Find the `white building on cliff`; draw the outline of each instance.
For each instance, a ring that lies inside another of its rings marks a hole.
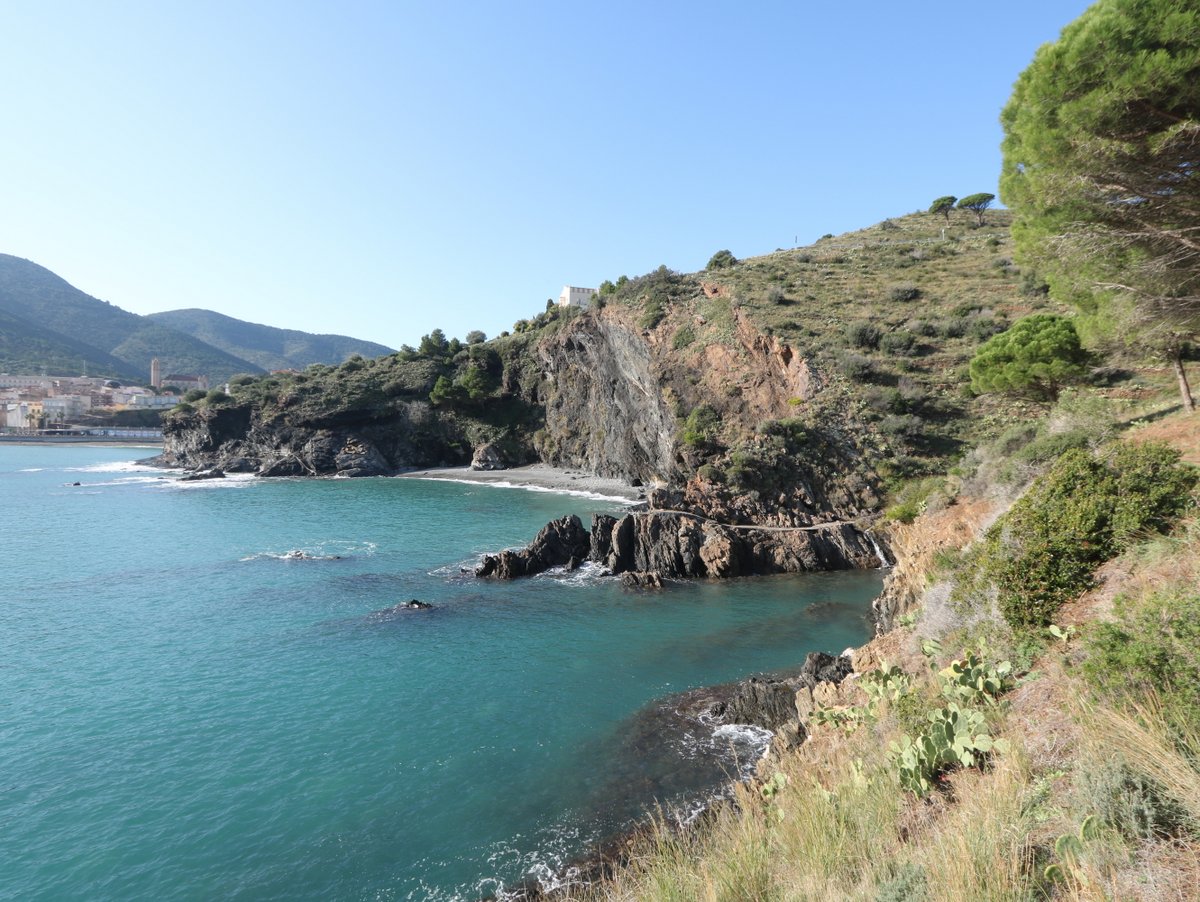
[[[570,307],[587,308],[590,304],[592,297],[598,293],[597,289],[571,286],[564,286],[558,300],[558,305],[562,307]]]

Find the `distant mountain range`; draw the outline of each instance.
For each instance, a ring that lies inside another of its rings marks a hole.
[[[313,363],[339,364],[354,354],[372,358],[395,352],[384,345],[339,335],[317,334],[250,323],[208,310],[191,308],[150,314],[146,318],[167,327],[186,334],[266,370],[301,369]]]
[[[249,323],[207,310],[189,309],[139,316],[86,294],[44,267],[17,257],[0,253],[0,372],[106,376],[143,383],[148,382],[151,358],[159,357],[163,373],[191,373],[207,375],[214,385],[240,373],[258,373],[279,369],[302,369],[313,363],[338,364],[354,354],[375,357],[394,352],[384,345],[337,335],[319,335]]]

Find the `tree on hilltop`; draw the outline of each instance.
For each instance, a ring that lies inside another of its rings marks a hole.
[[[1055,295],[1118,320],[1122,307],[1130,313],[1142,345],[1163,350],[1173,363],[1185,407],[1195,410],[1181,359],[1185,340],[1200,330],[1200,105],[1200,7],[1166,0],[1100,0],[1064,29],[1057,42],[1043,46],[1019,78],[1001,117],[1004,130],[1001,194],[1016,215],[1013,232],[1019,256],[1045,272]]]
[[[738,264],[737,258],[727,249],[723,249],[713,254],[705,268],[710,271],[730,268]]]
[[[443,331],[439,328],[435,328],[429,334],[422,336],[418,349],[420,354],[431,357],[445,356],[449,348],[449,343]]]
[[[981,192],[964,197],[957,202],[957,208],[971,211],[976,215],[978,225],[983,225],[985,212],[996,198],[994,194]]]
[[[928,210],[929,213],[935,215],[943,215],[946,221],[949,223],[950,213],[954,208],[958,198],[952,195],[939,197],[932,202]]]

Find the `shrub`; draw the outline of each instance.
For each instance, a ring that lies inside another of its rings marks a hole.
[[[214,405],[222,404],[232,400],[229,395],[220,389],[212,389],[204,396],[206,403]]]
[[[1147,530],[1162,531],[1191,505],[1190,495],[1197,482],[1196,470],[1179,465],[1179,453],[1163,445],[1122,443],[1104,459],[1080,450],[1070,450],[989,530],[978,552],[975,573],[995,586],[1000,611],[1011,626],[1021,629],[1048,625],[1063,603],[1091,587],[1095,567],[1120,551],[1134,534]]]
[[[943,488],[944,482],[941,478],[932,477],[909,481],[898,494],[896,501],[883,512],[886,519],[904,523],[911,523],[926,509],[931,497]]]
[[[874,381],[879,375],[873,362],[867,357],[857,354],[846,352],[837,355],[836,362],[838,371],[847,378],[857,382],[867,382]]]
[[[650,301],[645,307],[642,315],[639,320],[639,327],[645,330],[653,329],[666,317],[665,309],[661,302]]]
[[[720,417],[714,409],[707,405],[702,405],[692,410],[685,422],[682,440],[685,445],[695,448],[706,444],[719,430],[721,424]]]
[[[1050,287],[1048,283],[1033,271],[1024,271],[1021,275],[1019,286],[1019,290],[1022,295],[1033,298],[1044,297],[1049,293]]]
[[[1115,607],[1116,621],[1098,624],[1085,641],[1089,654],[1084,670],[1093,684],[1104,695],[1121,699],[1132,693],[1158,695],[1170,723],[1200,727],[1200,637],[1200,589],[1175,587],[1152,592],[1142,598],[1118,597]]]
[[[917,337],[911,332],[900,330],[884,334],[879,341],[880,350],[891,355],[907,356],[913,352],[917,345]]]
[[[787,296],[785,288],[782,285],[774,284],[769,287],[767,294],[767,298],[768,302],[777,305],[787,303]]]
[[[860,321],[847,326],[844,334],[852,346],[864,349],[874,349],[878,347],[883,333],[881,329],[873,323],[866,321]]]
[[[914,285],[910,284],[899,284],[889,288],[887,292],[887,296],[890,301],[897,302],[906,302],[916,300],[921,297],[921,290]]]
[[[183,397],[183,402],[189,403],[193,403],[205,398],[206,392],[202,389],[190,389]]]
[[[900,414],[886,416],[879,424],[880,431],[891,436],[905,438],[912,437],[920,434],[924,426],[924,421],[918,416],[911,414]]]
[[[684,325],[677,330],[674,335],[672,341],[672,346],[674,350],[680,350],[686,347],[695,341],[695,333],[690,325]]]
[[[963,318],[951,318],[939,321],[936,325],[939,334],[946,338],[956,338],[964,336],[968,328],[968,324]]]

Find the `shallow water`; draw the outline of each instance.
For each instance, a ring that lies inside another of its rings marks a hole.
[[[130,448],[0,446],[0,476],[5,570],[0,644],[0,897],[31,899],[470,899],[532,871],[548,872],[659,800],[680,806],[754,758],[762,736],[688,723],[659,742],[658,700],[680,690],[795,664],[811,649],[840,650],[867,637],[867,604],[880,585],[878,573],[825,574],[671,586],[663,592],[630,592],[590,571],[495,584],[464,574],[482,552],[525,543],[548,520],[567,512],[618,511],[616,503],[511,489],[406,479],[176,481],[175,475],[132,465]],[[427,611],[391,609],[412,597],[435,604]]]

